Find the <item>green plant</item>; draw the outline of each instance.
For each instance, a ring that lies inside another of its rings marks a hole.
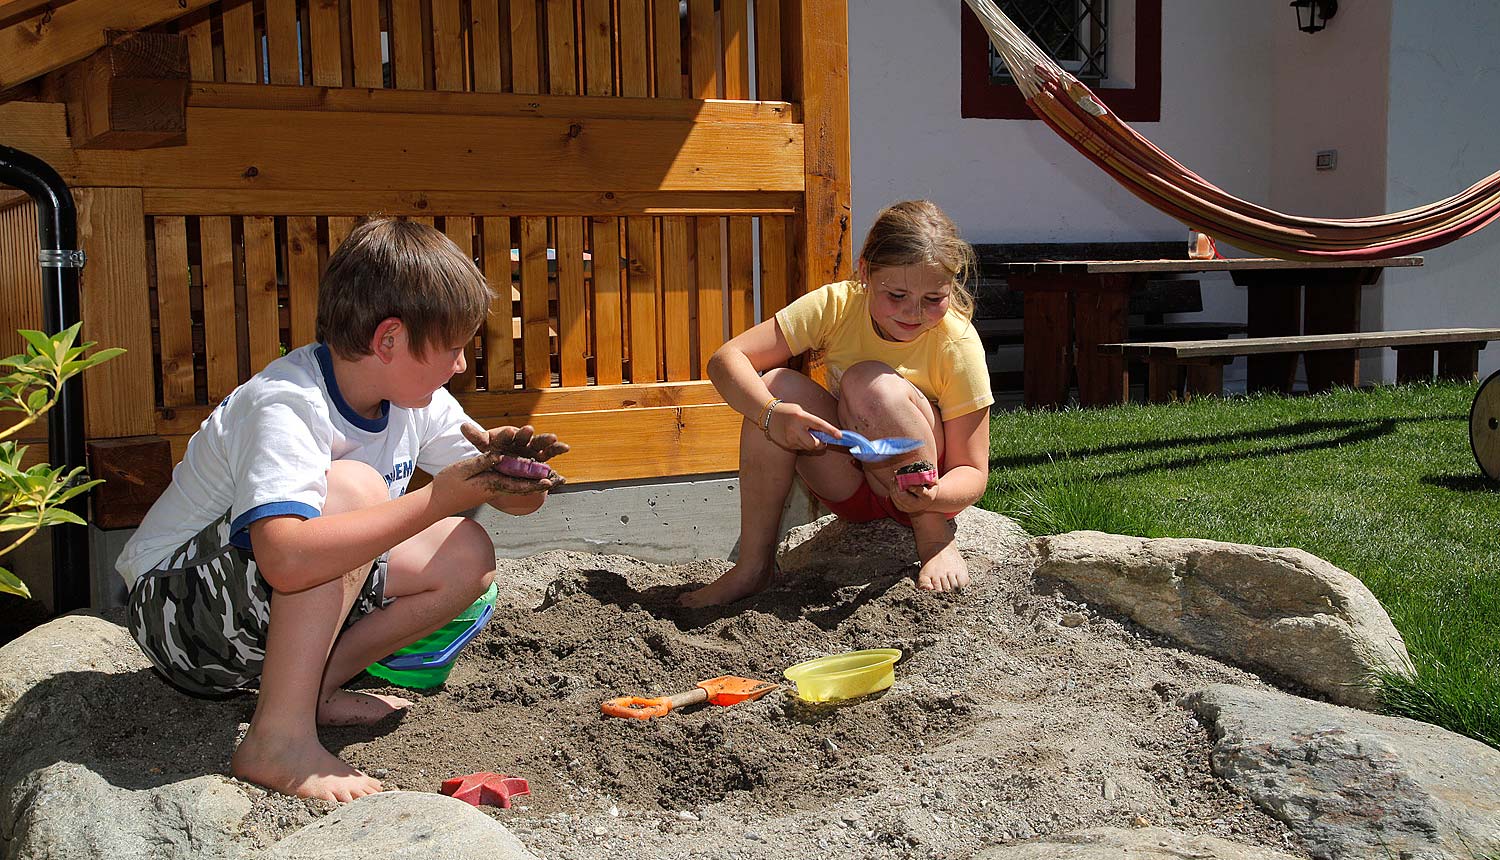
[[[103,482],[87,479],[81,466],[70,470],[41,463],[26,469],[23,465],[28,449],[9,438],[41,419],[55,404],[65,381],[87,369],[124,353],[120,348],[106,348],[85,356],[94,342],[75,345],[81,322],[53,335],[33,330],[18,330],[27,343],[26,352],[0,360],[0,412],[22,413],[21,419],[0,433],[0,459],[0,533],[21,532],[20,536],[0,549],[0,557],[4,557],[46,527],[62,523],[83,524],[83,520],[63,507],[67,502]],[[29,597],[27,586],[9,571],[0,566],[0,592]]]

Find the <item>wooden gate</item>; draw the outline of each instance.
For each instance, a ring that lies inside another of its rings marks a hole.
[[[130,350],[84,379],[88,438],[167,440],[174,463],[199,423],[225,394],[278,354],[312,340],[318,281],[328,256],[362,215],[379,212],[431,222],[472,255],[500,296],[471,349],[470,371],[450,385],[470,413],[486,424],[531,422],[565,437],[575,448],[559,468],[583,482],[733,470],[739,421],[706,380],[705,363],[716,347],[807,289],[850,273],[846,0],[147,0],[0,0],[0,141],[47,160],[75,190],[85,253],[82,302],[86,338]],[[0,189],[0,335],[38,321],[34,210],[25,199]],[[186,106],[177,117],[158,115],[184,89]],[[156,72],[131,67],[143,55]]]

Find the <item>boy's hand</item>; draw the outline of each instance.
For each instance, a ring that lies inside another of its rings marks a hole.
[[[439,506],[450,514],[469,509],[486,502],[501,494],[516,494],[544,491],[551,488],[550,482],[525,479],[506,475],[496,470],[500,455],[484,453],[449,465],[434,476],[432,484],[433,492]]]
[[[555,434],[536,434],[531,426],[516,427],[504,426],[486,430],[472,424],[463,424],[460,429],[464,436],[482,452],[493,457],[493,470],[506,479],[504,492],[514,494],[528,494],[546,492],[563,484],[566,479],[554,470],[544,465],[545,461],[569,451],[569,446],[557,440]]]

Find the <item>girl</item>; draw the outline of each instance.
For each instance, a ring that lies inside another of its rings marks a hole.
[[[709,375],[728,404],[746,417],[740,439],[741,535],[739,562],[713,583],[683,595],[679,602],[690,607],[729,603],[764,589],[776,575],[774,552],[780,517],[795,472],[831,511],[851,523],[890,518],[911,526],[921,564],[917,587],[933,591],[954,591],[970,582],[966,566],[953,541],[952,517],[982,496],[988,475],[990,385],[983,349],[970,320],[974,299],[965,286],[975,258],[950,219],[931,201],[907,201],[883,209],[868,232],[858,261],[858,280],[830,284],[804,296],[721,347],[709,361]],[[920,451],[874,464],[860,464],[843,448],[818,441],[811,430],[839,437],[842,427],[872,438],[909,436],[925,443]],[[920,459],[939,465],[937,483],[900,489],[893,478],[897,468]],[[811,349],[823,352],[830,389],[784,366],[791,357]]]

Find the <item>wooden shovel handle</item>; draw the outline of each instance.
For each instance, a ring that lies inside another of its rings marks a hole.
[[[601,712],[608,716],[624,718],[647,719],[665,715],[673,709],[707,701],[709,695],[707,689],[695,688],[692,690],[666,697],[621,697],[607,701],[601,705]]]

